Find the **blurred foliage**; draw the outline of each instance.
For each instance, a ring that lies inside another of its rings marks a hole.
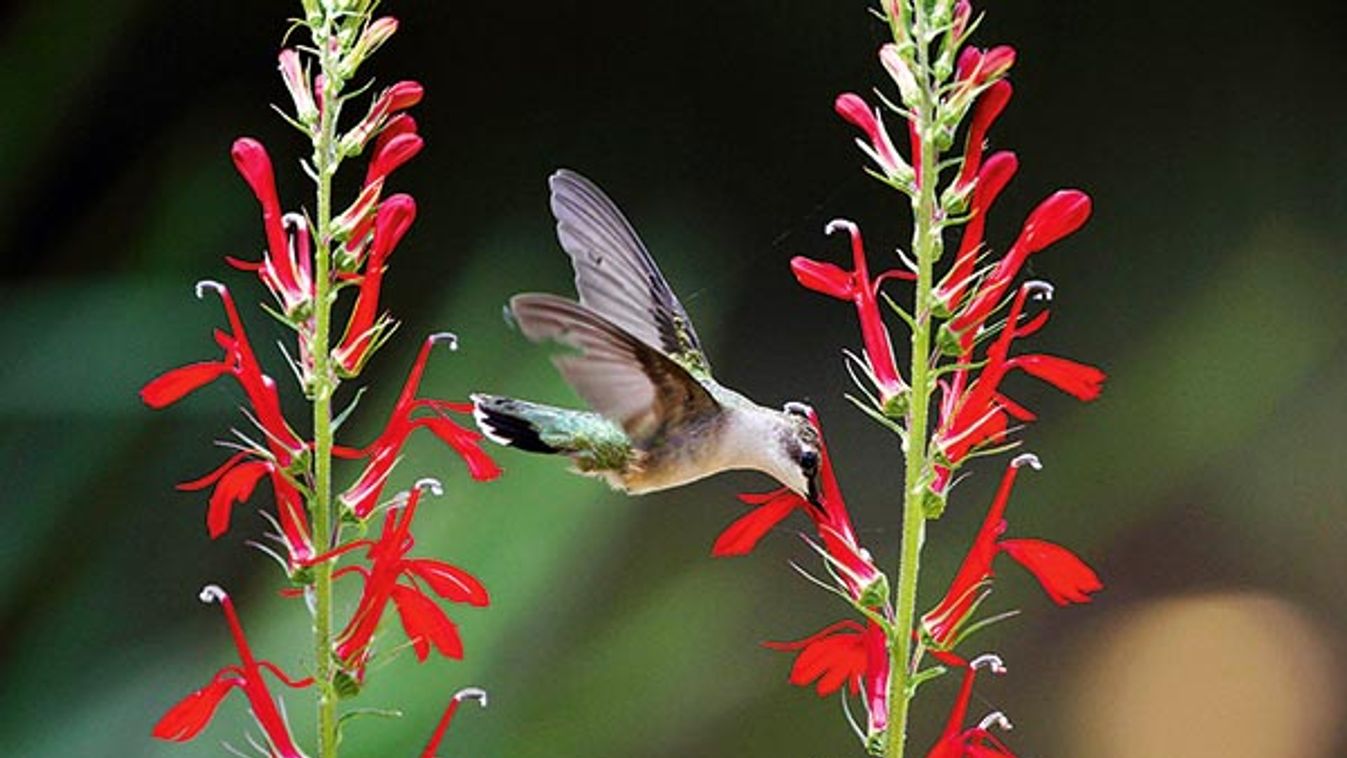
[[[1046,418],[1024,436],[1047,469],[1023,480],[1010,511],[1012,532],[1070,543],[1100,568],[1109,589],[1090,607],[1056,612],[1022,574],[1006,571],[987,607],[1029,611],[985,637],[1011,664],[1011,676],[979,687],[983,704],[1010,712],[1023,756],[1079,754],[1061,696],[1078,671],[1069,652],[1102,638],[1114,617],[1161,597],[1221,588],[1266,592],[1298,607],[1336,645],[1347,630],[1347,602],[1337,578],[1347,541],[1347,256],[1343,251],[1347,109],[1340,97],[1346,18],[1338,3],[1024,3],[991,5],[977,39],[1017,45],[1016,98],[992,138],[1019,153],[1023,169],[992,218],[991,241],[1009,241],[1024,213],[1056,186],[1083,186],[1096,197],[1096,217],[1081,234],[1033,261],[1033,273],[1058,285],[1054,322],[1036,341],[1041,349],[1098,361],[1112,376],[1103,400],[1088,408],[1024,382],[1016,393]],[[261,296],[256,281],[225,268],[220,256],[261,246],[255,207],[225,153],[235,135],[254,134],[271,147],[288,206],[308,196],[294,159],[304,146],[265,106],[283,97],[272,57],[295,3],[27,0],[0,10],[0,176],[1,320],[0,417],[0,745],[21,756],[218,755],[248,727],[242,700],[229,702],[203,737],[185,747],[150,743],[150,724],[233,655],[219,613],[194,599],[204,582],[230,587],[259,649],[287,668],[303,670],[302,609],[275,596],[272,564],[241,544],[263,524],[243,508],[225,539],[206,540],[202,498],[171,487],[214,466],[242,395],[221,383],[157,415],[140,406],[134,391],[159,370],[210,355],[219,306],[190,297],[197,278],[222,278],[245,304]],[[380,79],[420,78],[429,92],[417,115],[429,147],[393,183],[416,196],[423,213],[391,265],[385,301],[405,325],[375,361],[352,438],[366,441],[387,413],[420,334],[454,329],[464,349],[434,357],[425,392],[453,398],[481,388],[562,403],[573,401],[544,356],[503,324],[499,307],[517,290],[569,291],[570,274],[552,236],[543,180],[558,165],[590,174],[628,211],[698,322],[720,377],[770,404],[801,397],[820,407],[862,535],[890,563],[896,553],[898,458],[894,443],[848,407],[838,348],[858,342],[850,310],[796,288],[784,264],[790,254],[843,255],[821,226],[835,215],[857,219],[878,251],[907,237],[898,200],[864,177],[850,131],[829,109],[836,92],[883,84],[873,54],[880,38],[862,3],[438,3],[386,2],[405,25],[375,65]],[[739,512],[731,493],[766,485],[743,474],[632,501],[553,462],[499,450],[506,477],[475,486],[442,448],[418,439],[397,477],[441,476],[449,491],[423,511],[417,550],[468,567],[493,591],[489,610],[452,609],[468,644],[465,662],[393,660],[361,700],[406,709],[401,722],[355,721],[347,742],[351,756],[415,754],[454,688],[475,683],[492,691],[490,710],[463,710],[442,753],[491,756],[855,756],[837,704],[784,684],[790,660],[756,642],[803,636],[845,612],[785,565],[812,558],[786,528],[747,559],[710,561],[710,541]],[[932,597],[951,574],[996,478],[989,463],[956,492],[948,515],[932,529],[923,589]],[[936,682],[917,707],[916,745],[936,731],[954,682]],[[284,335],[258,309],[244,313],[260,351]],[[287,698],[301,736],[312,715]]]

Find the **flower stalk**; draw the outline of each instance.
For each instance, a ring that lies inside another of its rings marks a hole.
[[[313,165],[317,175],[313,352],[314,372],[312,388],[314,443],[314,492],[310,508],[316,543],[323,552],[340,540],[333,527],[332,456],[334,441],[332,429],[332,399],[338,382],[331,364],[331,312],[334,299],[331,292],[332,212],[332,181],[340,162],[336,134],[337,119],[340,113],[339,87],[342,80],[330,41],[334,39],[333,17],[324,12],[323,22],[314,35],[322,77],[318,126],[313,145]],[[323,560],[314,566],[313,646],[319,692],[317,707],[319,758],[334,758],[337,754],[337,702],[333,645],[333,560]]]

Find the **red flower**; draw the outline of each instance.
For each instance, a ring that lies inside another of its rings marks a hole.
[[[987,131],[1007,105],[1013,93],[1013,88],[1009,81],[1001,80],[991,85],[978,98],[970,122],[966,142],[965,154],[960,173],[955,183],[956,191],[962,192],[977,174],[981,166],[981,160]]]
[[[1040,468],[1039,460],[1031,454],[1021,454],[1009,464],[990,508],[969,551],[945,596],[935,608],[922,616],[921,623],[923,629],[937,647],[947,649],[956,640],[958,632],[987,593],[994,574],[992,564],[997,554],[1004,552],[1033,574],[1050,598],[1059,605],[1090,602],[1089,595],[1103,587],[1094,571],[1066,548],[1040,540],[1001,539],[1008,526],[1004,515],[1018,470],[1024,465]]]
[[[461,702],[467,699],[475,700],[483,707],[487,706],[487,694],[484,690],[474,687],[468,687],[455,693],[436,727],[423,752],[421,758],[435,758],[435,752],[443,738]]]
[[[422,86],[414,81],[400,81],[382,91],[372,103],[365,117],[341,139],[341,148],[349,155],[358,154],[372,136],[382,128],[390,117],[419,103],[424,93]]]
[[[882,117],[878,109],[872,109],[860,96],[853,93],[843,93],[836,98],[834,105],[835,111],[844,119],[865,133],[866,139],[857,138],[856,143],[866,155],[876,162],[886,177],[891,180],[908,181],[912,180],[913,170],[898,154],[883,124]]]
[[[792,668],[789,680],[791,684],[802,687],[813,686],[820,697],[831,695],[846,686],[853,696],[864,693],[871,735],[882,731],[887,723],[890,664],[886,634],[875,622],[869,621],[864,625],[856,621],[844,620],[831,625],[807,638],[792,642],[767,642],[764,646],[781,651],[799,651]]]
[[[879,311],[878,296],[880,286],[888,278],[913,279],[912,273],[895,270],[885,271],[872,280],[869,274],[863,243],[858,227],[852,222],[839,219],[829,223],[825,229],[828,234],[843,229],[851,235],[854,270],[847,271],[833,264],[798,256],[791,260],[792,271],[800,284],[808,289],[842,300],[849,300],[855,304],[861,328],[867,369],[880,392],[883,403],[902,394],[907,388],[898,371],[890,336]]]
[[[940,738],[927,755],[928,758],[1015,758],[1009,749],[988,730],[995,723],[1006,729],[1011,728],[1010,722],[999,712],[991,713],[975,727],[964,730],[963,725],[971,696],[977,669],[985,665],[998,675],[1006,671],[1001,661],[996,655],[983,655],[966,664],[963,681],[945,728]]]
[[[946,309],[952,312],[958,308],[963,293],[972,282],[978,257],[984,252],[982,246],[987,213],[988,209],[1016,172],[1018,167],[1018,160],[1013,152],[1001,151],[991,156],[978,170],[967,222],[964,227],[955,261],[939,288],[939,296]]]
[[[859,600],[882,576],[866,550],[859,545],[841,492],[816,413],[810,408],[807,413],[810,422],[818,432],[820,443],[820,465],[817,504],[811,502],[788,488],[783,488],[766,493],[741,494],[738,499],[755,508],[728,526],[717,539],[711,554],[717,557],[743,555],[751,552],[761,538],[794,510],[802,510],[814,523],[825,552],[852,597]]]
[[[1091,210],[1091,202],[1089,196],[1077,190],[1061,190],[1046,199],[1030,214],[1023,226],[1019,237],[990,273],[980,282],[971,302],[949,322],[948,329],[957,334],[967,333],[981,326],[1000,303],[1018,272],[1030,255],[1040,251],[1077,230],[1088,220]]]
[[[315,560],[328,560],[352,549],[367,547],[368,570],[353,565],[339,570],[333,576],[359,573],[364,579],[364,588],[356,609],[346,627],[337,637],[336,656],[352,669],[363,666],[373,637],[389,601],[396,606],[403,627],[419,660],[425,661],[432,646],[447,657],[462,658],[463,650],[456,626],[421,588],[422,582],[434,593],[448,600],[481,607],[489,604],[488,593],[478,580],[463,570],[441,561],[405,557],[415,544],[410,529],[423,488],[439,494],[439,484],[433,480],[421,480],[406,496],[405,503],[388,509],[378,541],[357,540]]]
[[[342,372],[349,376],[358,374],[365,362],[389,331],[391,320],[386,317],[378,318],[379,296],[387,257],[405,234],[415,218],[416,206],[412,197],[400,193],[389,198],[380,205],[374,224],[374,236],[361,280],[357,297],[340,344],[334,351],[333,355]]]
[[[942,383],[943,398],[936,442],[949,465],[940,469],[936,490],[943,489],[951,467],[958,465],[970,451],[987,442],[1001,441],[1008,427],[1010,417],[1025,423],[1036,418],[1032,412],[1000,393],[1000,383],[1011,370],[1019,369],[1083,401],[1091,401],[1100,395],[1106,375],[1097,368],[1068,359],[1050,355],[1030,354],[1010,357],[1010,349],[1015,339],[1032,335],[1046,324],[1050,313],[1046,310],[1024,323],[1020,323],[1027,298],[1031,295],[1050,298],[1052,287],[1042,282],[1026,282],[1017,292],[1001,332],[988,349],[984,366],[974,380],[968,368],[955,371],[948,383]],[[972,343],[964,343],[960,364],[972,363]]]
[[[240,656],[241,664],[224,667],[202,688],[190,694],[167,712],[154,727],[152,733],[155,738],[168,741],[187,742],[197,736],[210,721],[222,700],[236,687],[243,691],[255,719],[267,739],[270,753],[277,758],[303,758],[304,754],[295,744],[281,711],[270,693],[262,676],[263,669],[270,672],[286,685],[295,688],[306,688],[314,682],[311,678],[297,681],[289,679],[274,663],[254,658],[231,600],[223,590],[213,584],[202,589],[200,597],[203,602],[219,602],[222,606]]]
[[[262,207],[264,228],[267,239],[267,249],[260,264],[232,258],[225,259],[235,268],[256,272],[289,316],[300,316],[311,306],[314,292],[307,220],[301,215],[283,216],[277,195],[271,161],[263,145],[250,138],[241,138],[235,141],[231,153],[236,167],[249,185]],[[293,228],[292,235],[286,235],[285,226]]]
[[[486,481],[496,478],[500,472],[499,467],[480,447],[481,434],[455,424],[447,413],[472,413],[472,404],[429,399],[417,399],[416,394],[432,347],[439,342],[448,342],[452,348],[456,343],[454,335],[440,332],[427,338],[415,362],[384,431],[369,445],[359,450],[343,447],[334,448],[334,454],[348,459],[367,458],[369,462],[359,478],[340,496],[340,500],[359,518],[366,518],[376,506],[385,483],[397,461],[403,444],[413,430],[425,427],[456,451],[467,465],[470,474],[475,480]],[[423,409],[431,414],[416,417],[412,414]]]
[[[284,473],[307,446],[288,425],[281,410],[278,390],[273,379],[262,372],[227,288],[215,282],[203,281],[196,286],[199,298],[209,288],[221,297],[230,326],[231,332],[216,331],[215,338],[225,354],[219,361],[201,362],[171,370],[147,383],[140,391],[141,399],[152,408],[163,408],[222,375],[233,376],[248,397],[254,419],[265,437],[265,446],[235,456],[206,477],[180,485],[180,489],[193,490],[215,485],[207,520],[211,537],[218,537],[228,526],[230,509],[235,502],[242,502],[250,496],[258,478],[270,474],[277,502],[279,521],[293,561],[303,560],[312,555],[307,523],[298,492]]]

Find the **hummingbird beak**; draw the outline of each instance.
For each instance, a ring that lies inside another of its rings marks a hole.
[[[817,475],[807,478],[807,490],[806,497],[809,503],[820,511],[824,510],[823,506],[819,499],[819,492]]]

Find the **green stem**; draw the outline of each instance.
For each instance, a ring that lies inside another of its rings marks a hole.
[[[940,224],[936,187],[937,150],[934,121],[936,100],[931,88],[929,49],[922,41],[926,26],[924,3],[916,2],[913,17],[916,46],[916,75],[922,89],[922,101],[916,114],[920,145],[919,170],[921,181],[913,205],[914,220],[912,249],[918,265],[911,343],[911,387],[905,467],[902,538],[896,594],[894,634],[890,641],[891,664],[889,710],[884,758],[902,758],[905,747],[913,671],[912,648],[921,550],[925,534],[925,493],[930,479],[927,444],[930,404],[935,379],[929,362],[932,326],[934,262],[940,251]]]
[[[334,543],[331,472],[334,438],[332,426],[332,399],[336,385],[330,346],[332,293],[330,270],[331,258],[332,210],[331,203],[332,181],[338,163],[336,134],[338,77],[335,72],[338,64],[325,41],[335,33],[328,18],[317,36],[320,64],[324,77],[323,102],[314,149],[314,166],[317,176],[317,201],[314,272],[314,329],[310,349],[313,360],[314,495],[310,505],[315,546],[318,551],[325,552]],[[319,697],[317,707],[318,750],[320,758],[337,758],[337,694],[334,682],[336,668],[332,651],[332,612],[333,560],[315,564],[313,641]]]

